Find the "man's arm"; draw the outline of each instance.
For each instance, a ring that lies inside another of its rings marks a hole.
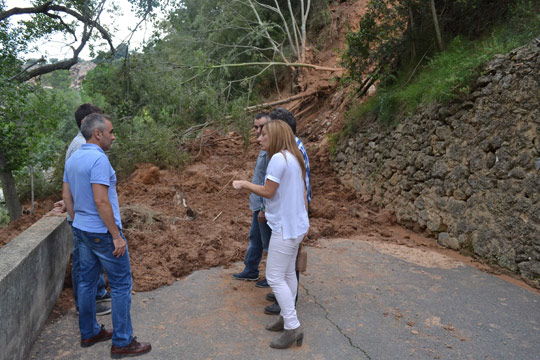
[[[62,213],[63,213],[67,210],[63,200],[61,200],[56,202],[55,201],[53,209],[55,211],[53,212]]]
[[[309,205],[308,201],[307,192],[306,188],[304,186],[304,200],[306,212],[310,213],[309,212]]]
[[[63,204],[64,205],[66,210],[70,216],[73,221],[74,218],[74,204],[72,196],[70,189],[69,184],[65,182],[63,182],[62,190],[62,194]]]
[[[260,210],[257,216],[258,222],[266,222],[265,212],[262,210]]]
[[[118,257],[124,255],[126,248],[126,244],[119,231],[114,219],[112,207],[109,200],[108,193],[109,186],[93,183],[92,186],[95,204],[100,217],[113,237],[113,241],[115,248],[112,254]]]

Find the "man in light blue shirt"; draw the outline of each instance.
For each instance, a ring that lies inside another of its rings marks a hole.
[[[111,302],[111,296],[106,290],[106,282],[102,271],[97,285],[96,302],[96,315],[102,315],[109,314],[111,311],[111,307],[106,304]],[[72,266],[71,274],[73,294],[75,305],[78,311],[78,295],[79,273],[79,259],[78,240],[75,235],[73,239]],[[81,121],[88,115],[94,113],[103,114],[103,110],[95,105],[86,103],[79,106],[75,113],[75,118],[78,128],[81,129]],[[83,136],[80,130],[75,137],[70,144],[66,152],[65,161],[67,162],[70,157],[84,144],[86,144],[86,140]],[[71,227],[73,221],[70,215],[67,213],[67,219]],[[59,205],[62,206],[63,202]],[[65,212],[65,207],[63,209]]]
[[[79,243],[80,272],[79,279],[79,326],[81,334],[81,347],[87,347],[112,338],[111,355],[114,358],[143,355],[151,350],[151,345],[147,343],[140,343],[134,338],[130,314],[131,303],[132,277],[127,244],[123,234],[116,185],[116,175],[104,151],[109,150],[115,138],[112,123],[103,114],[92,114],[85,117],[80,130],[87,142],[66,161],[62,194],[67,211],[73,219],[73,229]],[[112,313],[113,331],[106,330],[103,326],[99,326],[96,320],[96,308],[95,297],[98,280],[102,267],[107,272],[112,298]]]

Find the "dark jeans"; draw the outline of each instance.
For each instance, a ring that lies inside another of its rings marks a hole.
[[[133,329],[130,315],[132,282],[132,275],[130,267],[129,253],[127,245],[124,256],[117,257],[113,255],[114,246],[111,233],[92,233],[73,228],[79,240],[80,271],[79,296],[79,326],[82,340],[87,339],[98,334],[101,329],[96,320],[96,304],[95,299],[98,280],[103,267],[107,273],[111,290],[112,306],[112,321],[113,327],[112,344],[118,347],[123,347],[131,344]]]
[[[72,229],[73,235],[73,242],[72,263],[72,267],[71,274],[73,290],[74,301],[77,309],[78,309],[78,291],[80,266],[79,253],[79,241],[76,235],[71,221],[68,221]],[[106,284],[104,276],[101,270],[97,288],[96,297],[103,297],[106,293]]]
[[[271,230],[266,222],[259,222],[258,217],[259,211],[253,212],[252,221],[249,237],[250,243],[244,260],[245,267],[244,272],[250,275],[254,275],[258,276],[259,272],[258,267],[261,260],[262,259],[263,249],[267,250],[271,234]]]

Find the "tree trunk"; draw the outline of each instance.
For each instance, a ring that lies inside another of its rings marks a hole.
[[[34,212],[34,170],[32,165],[29,165],[29,169],[31,184],[31,208],[30,212],[33,216]]]
[[[442,39],[441,33],[435,6],[434,0],[429,1],[433,19],[435,29],[438,43],[439,47],[439,50],[442,51],[444,50],[444,45]]]
[[[411,64],[415,63],[416,57],[416,53],[415,42],[416,38],[415,27],[414,21],[412,8],[410,4],[409,3],[408,9],[410,22],[411,42]]]
[[[12,174],[10,170],[5,169],[5,159],[3,154],[0,150],[0,180],[11,222],[20,218],[22,214],[22,208],[20,202],[18,198],[14,180]]]

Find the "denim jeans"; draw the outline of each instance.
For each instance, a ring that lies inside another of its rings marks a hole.
[[[127,245],[125,254],[118,258],[113,255],[114,246],[111,233],[91,233],[74,228],[79,241],[80,274],[79,279],[79,325],[82,340],[96,336],[101,329],[96,320],[96,304],[95,300],[97,285],[102,268],[107,272],[111,292],[112,304],[112,319],[113,327],[112,344],[118,347],[128,346],[131,342],[133,330],[130,314],[132,283],[132,275],[130,267],[129,255]],[[124,235],[120,232],[124,239]]]
[[[244,260],[245,268],[243,271],[251,275],[258,275],[259,273],[258,267],[261,260],[262,259],[263,249],[267,250],[268,248],[271,234],[271,230],[267,223],[258,221],[258,217],[259,211],[253,212],[252,222],[249,235],[249,246]]]
[[[297,329],[300,325],[297,316],[295,306],[295,299],[297,295],[298,281],[295,269],[297,252],[304,235],[294,239],[283,239],[282,233],[276,232],[272,232],[267,262],[266,273],[266,279],[272,290],[281,309],[281,315],[284,320],[284,329]]]
[[[72,221],[68,221],[72,229],[73,235],[73,241],[72,264],[72,269],[71,274],[74,300],[77,310],[79,309],[78,304],[78,295],[79,273],[80,264],[79,257],[79,250],[78,245],[79,241],[77,236],[72,225]],[[97,288],[96,297],[103,297],[106,293],[106,284],[104,276],[101,270]]]

